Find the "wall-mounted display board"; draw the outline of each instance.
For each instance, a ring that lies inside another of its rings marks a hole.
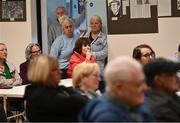
[[[158,17],[180,17],[180,0],[158,0]]]
[[[156,0],[106,0],[107,10],[108,31],[108,34],[130,34],[149,33],[158,33],[158,32],[157,5],[158,1]]]
[[[5,21],[6,22],[23,21],[26,21],[26,0],[0,0],[0,21],[3,22]]]

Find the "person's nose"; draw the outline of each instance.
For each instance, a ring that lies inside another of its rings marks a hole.
[[[143,91],[144,93],[147,92],[148,88],[147,84],[145,83],[143,83],[142,87],[143,85]]]

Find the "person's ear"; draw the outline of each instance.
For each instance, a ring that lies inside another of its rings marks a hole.
[[[116,82],[115,82],[113,86],[113,90],[115,90],[115,93],[119,95],[123,94],[122,93],[123,85],[124,84],[118,81]]]
[[[156,75],[154,78],[154,82],[155,86],[160,87],[161,87],[163,83],[162,84],[163,80],[161,79],[163,79],[160,75]]]

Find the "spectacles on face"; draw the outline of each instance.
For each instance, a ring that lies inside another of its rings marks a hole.
[[[152,52],[148,53],[146,53],[141,56],[144,57],[150,57],[150,56],[154,58],[155,56],[156,55]]]
[[[40,53],[41,53],[41,50],[36,50],[38,51],[33,51],[30,53],[34,54],[37,53],[35,54]]]
[[[63,27],[66,29],[71,28],[73,28],[73,26],[71,25]]]
[[[4,49],[0,49],[0,51],[6,51],[7,53],[7,49],[5,47]]]

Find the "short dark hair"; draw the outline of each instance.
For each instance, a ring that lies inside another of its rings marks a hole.
[[[180,43],[178,47],[178,52],[180,52]]]
[[[90,41],[88,37],[81,37],[77,39],[73,50],[74,51],[80,54],[82,53],[82,46],[85,45],[83,46],[89,45],[90,47]]]
[[[142,44],[137,46],[133,49],[133,53],[132,57],[137,60],[139,61],[141,58],[142,53],[141,55],[141,49],[143,48],[147,48],[151,50],[151,51],[154,55],[155,57],[155,52],[154,51],[149,45],[145,44]]]
[[[117,5],[120,5],[120,1],[116,0],[114,0],[110,2],[109,5],[110,7],[112,3],[117,3]]]
[[[146,77],[146,81],[149,86],[153,86],[153,84],[155,76],[163,74],[167,74],[170,75],[175,73],[180,70],[180,63],[171,61],[172,60],[168,60],[164,58],[158,58],[144,65],[143,69]]]

